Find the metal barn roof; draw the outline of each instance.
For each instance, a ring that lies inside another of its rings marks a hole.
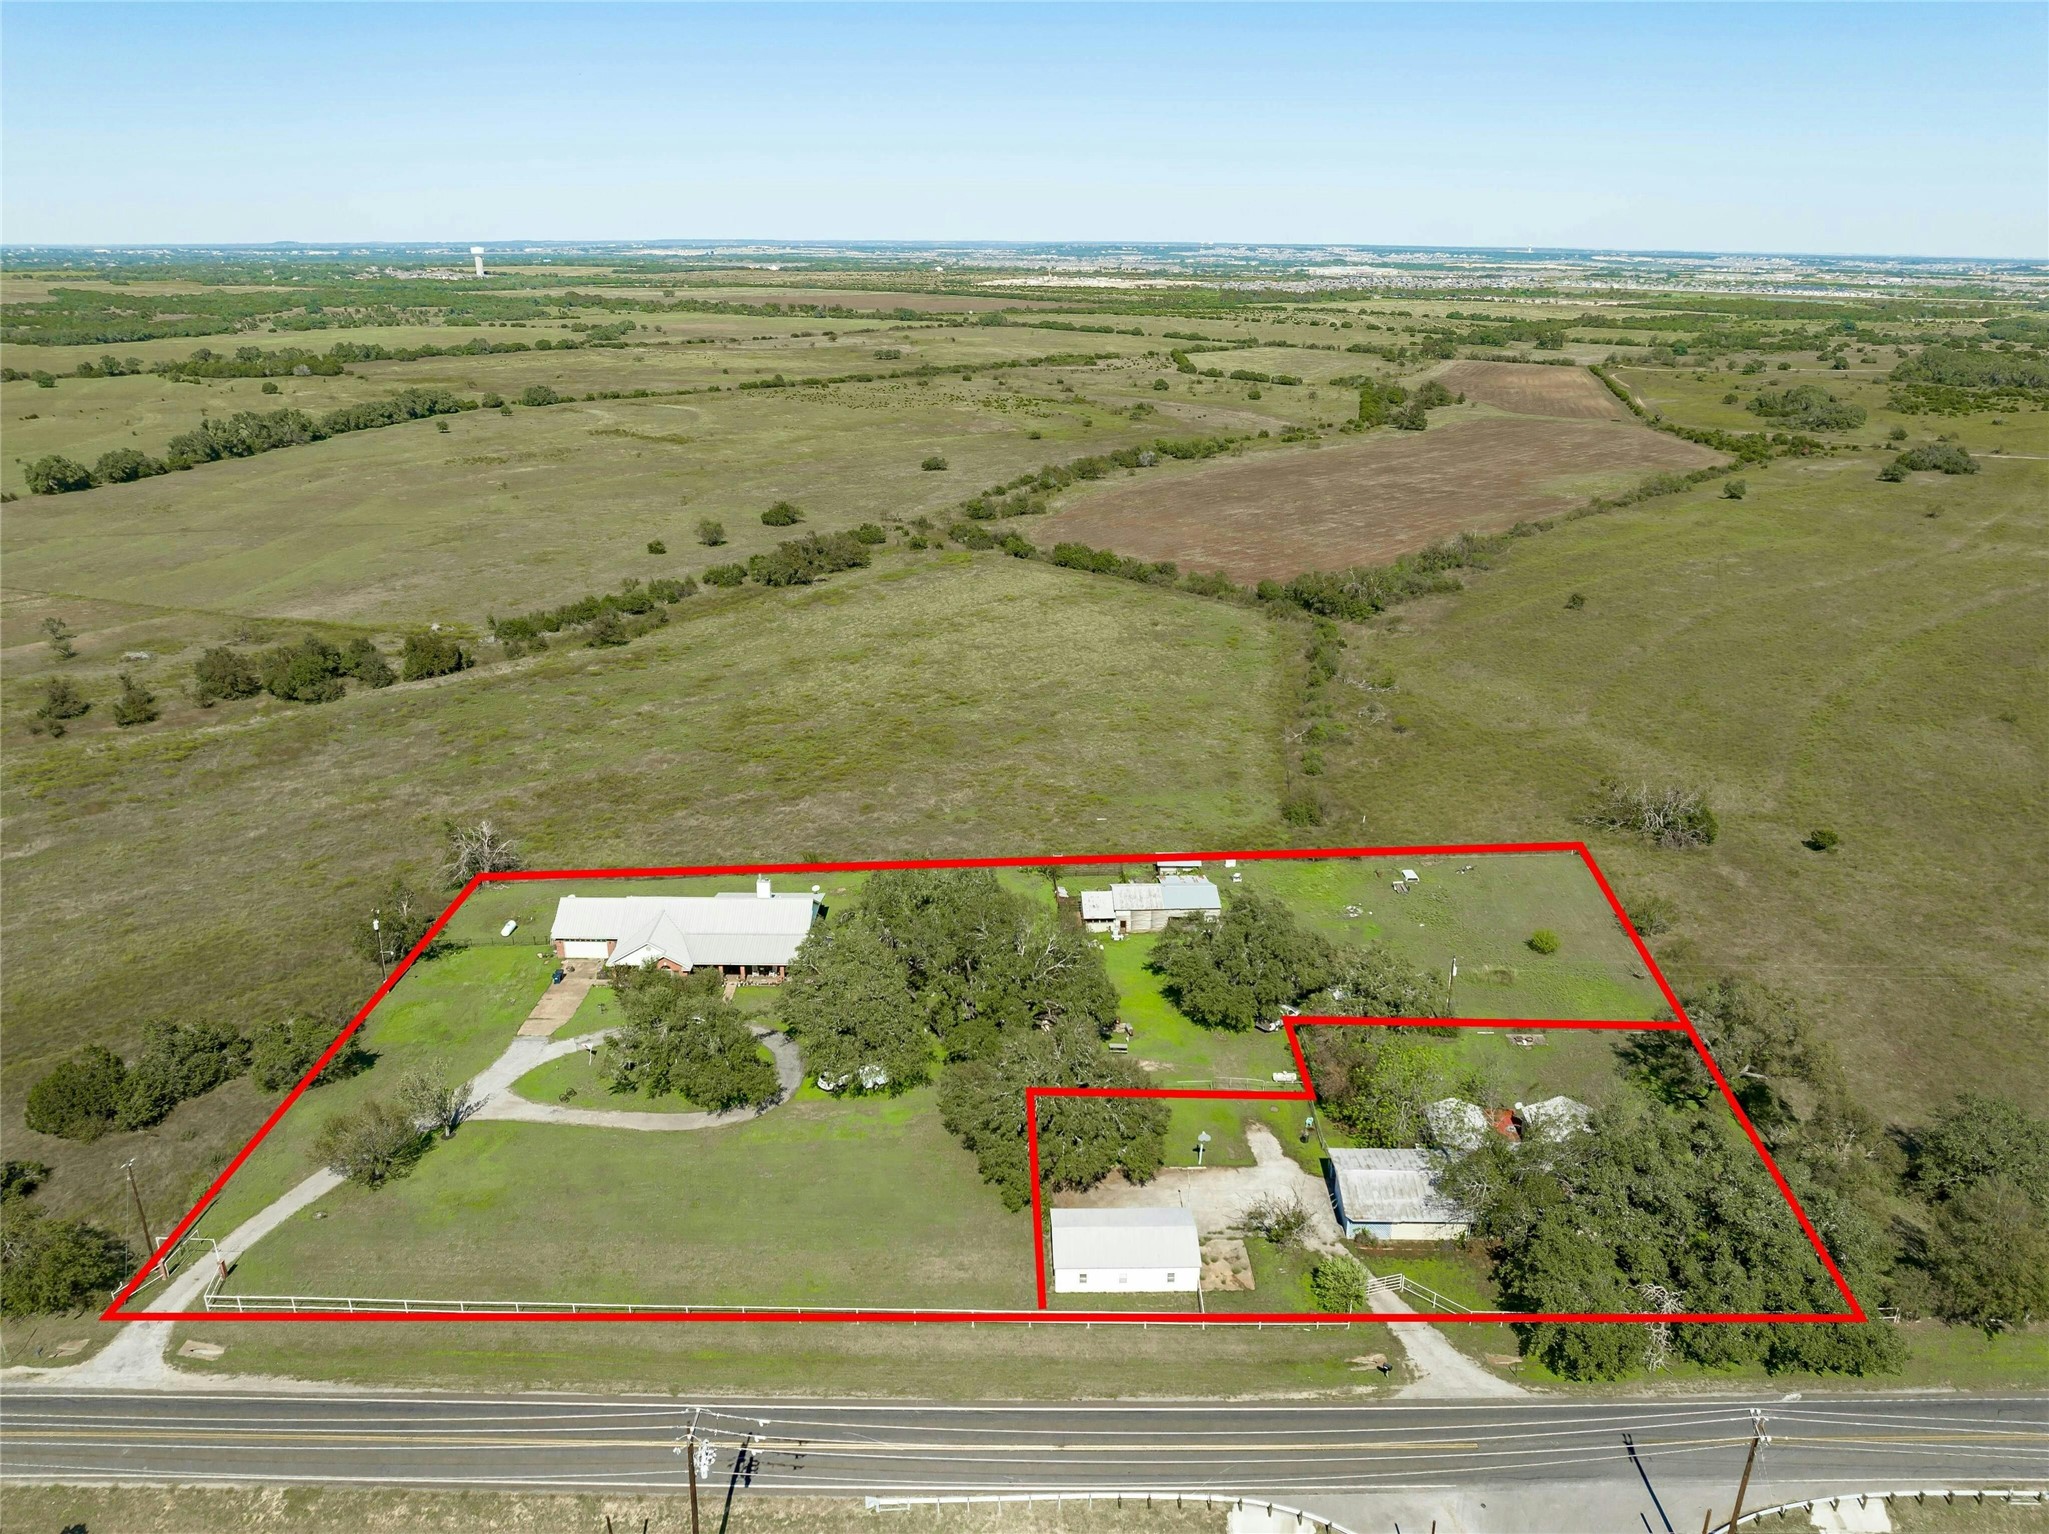
[[[764,897],[565,897],[559,902],[550,940],[565,941],[613,941],[613,959],[622,961],[646,951],[684,965],[788,965],[816,917],[816,900],[810,893],[786,893]]]
[[[1447,1161],[1443,1154],[1421,1149],[1333,1148],[1328,1151],[1345,1219],[1358,1223],[1455,1223],[1469,1220],[1471,1213],[1438,1191],[1437,1180]]]
[[[1200,1243],[1193,1211],[1175,1206],[1101,1209],[1055,1209],[1050,1212],[1054,1268],[1077,1271],[1126,1269],[1195,1270],[1201,1266]]]

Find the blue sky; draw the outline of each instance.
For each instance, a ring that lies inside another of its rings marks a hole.
[[[0,237],[11,243],[710,238],[1177,240],[1571,246],[2042,257],[2049,250],[2049,5],[2022,5],[706,6],[552,5],[154,5],[11,3],[0,9]]]

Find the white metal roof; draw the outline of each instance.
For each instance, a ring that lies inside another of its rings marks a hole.
[[[1121,911],[1165,910],[1170,912],[1191,911],[1217,911],[1221,909],[1220,895],[1215,885],[1205,878],[1172,878],[1159,883],[1114,883],[1109,893],[1115,909]]]
[[[1488,1127],[1487,1114],[1477,1104],[1455,1097],[1449,1097],[1430,1103],[1424,1110],[1425,1120],[1435,1141],[1446,1150],[1469,1152],[1479,1147],[1485,1139]]]
[[[1084,890],[1080,896],[1082,916],[1085,921],[1112,920],[1116,914],[1112,894],[1109,890]]]
[[[550,932],[552,941],[614,941],[613,960],[624,962],[646,952],[685,965],[788,965],[816,916],[816,899],[808,893],[786,893],[769,896],[563,897]]]
[[[1200,1243],[1193,1211],[1169,1206],[1101,1209],[1055,1209],[1051,1211],[1053,1262],[1057,1270],[1087,1271],[1095,1269],[1199,1270]]]
[[[1447,1160],[1441,1153],[1420,1149],[1331,1148],[1328,1153],[1336,1179],[1343,1215],[1349,1221],[1363,1223],[1455,1223],[1470,1220],[1469,1212],[1439,1192],[1438,1178]]]
[[[1588,1106],[1562,1094],[1530,1104],[1516,1104],[1516,1111],[1527,1131],[1536,1137],[1557,1139],[1589,1129],[1592,1115]]]

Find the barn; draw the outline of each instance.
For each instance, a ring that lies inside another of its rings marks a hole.
[[[1196,1292],[1200,1287],[1201,1253],[1195,1217],[1190,1209],[1175,1207],[1080,1209],[1055,1208],[1050,1214],[1054,1290],[1058,1293]]]
[[[1164,878],[1158,883],[1116,883],[1107,890],[1081,892],[1083,924],[1088,931],[1125,935],[1165,930],[1173,920],[1194,917],[1214,922],[1221,914],[1221,897],[1216,885],[1203,876],[1182,874]]]
[[[1422,1149],[1332,1148],[1327,1152],[1335,1213],[1348,1238],[1364,1232],[1382,1240],[1405,1241],[1457,1240],[1466,1235],[1471,1213],[1442,1193],[1438,1183],[1448,1159],[1441,1153]]]
[[[818,897],[809,892],[775,892],[764,876],[752,892],[734,891],[708,896],[612,897],[563,897],[550,932],[555,954],[562,959],[595,958],[614,966],[643,967],[650,964],[681,973],[713,967],[728,978],[757,983],[782,980],[819,911]]]

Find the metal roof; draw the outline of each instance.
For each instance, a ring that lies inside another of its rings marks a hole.
[[[1431,1103],[1424,1109],[1424,1116],[1433,1139],[1444,1149],[1461,1152],[1471,1152],[1484,1142],[1489,1124],[1488,1116],[1478,1104],[1454,1097],[1448,1097]]]
[[[1216,886],[1205,878],[1176,878],[1157,883],[1114,883],[1109,893],[1115,908],[1121,911],[1164,910],[1171,912],[1194,911],[1217,911],[1221,909],[1221,898]]]
[[[1538,1138],[1560,1139],[1576,1132],[1585,1132],[1590,1126],[1592,1114],[1587,1105],[1562,1094],[1534,1103],[1516,1105],[1516,1111],[1528,1132]]]
[[[1084,890],[1080,896],[1081,910],[1084,920],[1113,920],[1115,912],[1112,894],[1106,890]]]
[[[1470,1212],[1439,1192],[1438,1179],[1447,1161],[1443,1154],[1422,1149],[1332,1148],[1328,1152],[1337,1185],[1343,1218],[1356,1223],[1460,1223],[1470,1220]]]
[[[1140,1207],[1136,1208],[1082,1209],[1056,1208],[1050,1212],[1054,1268],[1061,1270],[1121,1269],[1200,1270],[1200,1243],[1193,1211],[1176,1207]]]
[[[785,893],[764,897],[563,897],[550,932],[552,940],[614,942],[613,959],[621,963],[642,954],[664,957],[683,965],[785,965],[792,961],[816,914],[816,899],[808,893]]]

